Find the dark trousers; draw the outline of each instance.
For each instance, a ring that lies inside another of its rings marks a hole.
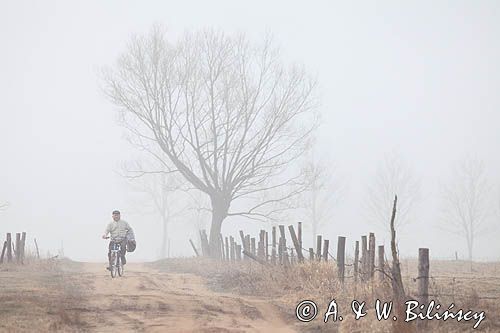
[[[125,240],[120,241],[122,242],[118,242],[110,241],[108,248],[109,249],[108,254],[108,260],[111,267],[111,250],[114,244],[116,243],[120,243],[121,245],[121,251],[120,251],[123,265],[126,261],[125,257],[126,251],[126,247],[127,241]]]

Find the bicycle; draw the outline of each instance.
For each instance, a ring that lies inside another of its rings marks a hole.
[[[119,277],[123,276],[124,271],[124,267],[122,263],[121,254],[121,243],[119,242],[113,242],[111,246],[111,253],[110,268],[111,278],[115,278],[118,273]],[[109,237],[105,238],[109,240]]]

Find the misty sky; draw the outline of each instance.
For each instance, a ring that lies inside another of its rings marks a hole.
[[[48,2],[2,1],[0,5],[0,201],[10,202],[9,210],[0,213],[0,238],[7,232],[28,231],[29,241],[36,237],[42,250],[56,253],[63,240],[66,255],[79,260],[105,260],[106,242],[100,238],[113,209],[119,209],[136,230],[139,250],[131,256],[132,260],[154,260],[158,254],[160,225],[153,215],[144,215],[136,204],[132,204],[130,190],[117,173],[120,163],[136,153],[123,138],[124,130],[118,126],[116,109],[101,93],[100,69],[115,62],[133,33],[146,33],[154,23],[162,23],[173,41],[186,30],[214,27],[230,33],[243,32],[256,41],[270,31],[281,48],[285,61],[301,63],[318,78],[321,90],[323,119],[318,141],[321,149],[335,161],[339,175],[347,185],[332,222],[321,232],[333,240],[340,234],[347,236],[349,246],[362,234],[377,229],[363,218],[362,205],[367,187],[385,153],[396,151],[411,165],[416,176],[421,179],[423,197],[413,223],[401,234],[400,247],[403,255],[416,256],[419,247],[430,247],[431,257],[451,257],[455,251],[466,255],[465,241],[439,230],[439,183],[446,180],[453,163],[468,153],[484,160],[498,203],[500,184],[500,3],[495,1],[409,1],[359,2],[317,1],[312,2],[226,1],[136,1],[52,1]],[[500,217],[498,213],[489,220],[489,232],[475,246],[477,259],[500,259]],[[193,236],[193,226],[177,224],[171,252],[175,255],[192,255],[187,239]],[[228,221],[223,224],[223,233],[234,233],[242,227],[250,231],[261,227],[256,222]]]

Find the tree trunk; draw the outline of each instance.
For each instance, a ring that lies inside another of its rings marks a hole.
[[[472,267],[473,249],[473,239],[471,235],[468,235],[466,236],[467,238],[468,256],[470,268],[470,269],[472,273]]]
[[[162,238],[161,249],[160,253],[161,259],[166,258],[167,249],[167,245],[168,227],[168,220],[163,214],[162,217],[162,227],[163,225]]]
[[[210,255],[213,258],[221,258],[221,251],[220,238],[222,222],[227,216],[229,208],[229,203],[223,199],[211,197],[212,211],[212,217],[210,231],[210,237],[209,241]]]

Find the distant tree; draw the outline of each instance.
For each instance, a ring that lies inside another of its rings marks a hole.
[[[174,173],[162,171],[146,172],[142,170],[155,169],[150,166],[146,167],[139,162],[135,162],[133,167],[129,166],[124,166],[125,176],[128,180],[129,185],[137,192],[144,193],[147,197],[147,201],[153,209],[152,212],[160,217],[162,228],[162,232],[160,252],[160,257],[163,258],[167,257],[167,243],[170,237],[169,227],[175,218],[185,213],[187,207],[182,199],[187,196],[183,193],[185,184],[184,179]],[[148,205],[140,204],[144,207],[148,207]],[[157,165],[156,169],[161,170]]]
[[[315,242],[318,232],[329,221],[333,218],[333,211],[340,198],[343,189],[343,185],[335,174],[335,169],[332,162],[324,158],[318,160],[312,148],[306,156],[306,160],[303,169],[307,189],[300,195],[298,206],[303,208],[304,214],[304,226],[310,225],[313,243]]]
[[[4,211],[5,210],[9,207],[9,203],[7,202],[3,202],[5,203],[0,203],[0,211]]]
[[[259,46],[251,45],[243,35],[235,37],[212,31],[204,31],[185,35],[175,44],[168,43],[161,29],[154,28],[148,36],[132,38],[127,50],[120,58],[115,68],[105,72],[106,92],[112,102],[121,110],[122,122],[145,146],[156,145],[162,152],[157,157],[173,167],[195,188],[203,192],[210,198],[211,210],[210,246],[212,255],[220,256],[219,238],[222,222],[230,215],[266,220],[277,210],[276,206],[301,192],[301,185],[297,180],[299,176],[291,173],[294,162],[302,153],[310,134],[317,125],[316,114],[315,82],[298,66],[283,66],[277,51],[268,38]],[[235,201],[245,203],[245,208],[235,211],[230,210]]]
[[[479,159],[467,157],[460,161],[454,168],[452,173],[452,177],[448,184],[442,186],[443,216],[443,222],[442,227],[446,230],[464,237],[467,244],[468,254],[468,259],[472,262],[474,244],[476,239],[481,233],[484,225],[491,213],[491,189],[486,177],[484,163]]]
[[[393,205],[394,196],[397,195],[398,199],[398,218],[395,222],[396,229],[400,229],[411,222],[412,213],[415,206],[420,201],[420,183],[415,177],[412,170],[399,154],[393,152],[384,156],[384,160],[379,164],[376,174],[368,188],[368,194],[365,203],[365,208],[368,214],[368,218],[371,222],[389,230],[389,226],[388,222]]]

